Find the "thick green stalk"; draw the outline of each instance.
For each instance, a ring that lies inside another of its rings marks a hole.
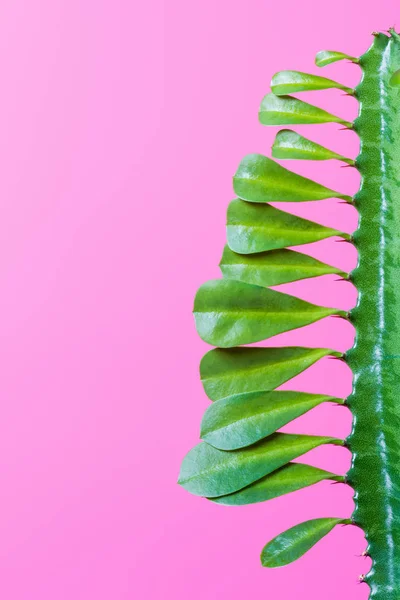
[[[357,306],[352,312],[351,318],[356,328],[356,344],[346,357],[354,375],[353,392],[348,401],[353,414],[353,429],[348,441],[353,457],[348,479],[355,491],[354,522],[364,530],[368,544],[367,551],[374,564],[365,579],[371,588],[370,598],[376,600],[399,600],[400,596],[400,316],[400,95],[399,88],[390,86],[390,77],[400,66],[400,38],[393,31],[391,37],[382,34],[376,35],[373,45],[360,59],[363,75],[362,81],[356,89],[356,95],[360,102],[360,112],[354,126],[360,137],[361,149],[357,162],[362,178],[361,188],[354,200],[359,213],[359,228],[354,236],[359,255],[359,264],[351,276],[359,293]]]

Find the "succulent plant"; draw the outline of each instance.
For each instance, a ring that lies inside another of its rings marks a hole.
[[[332,51],[318,52],[315,63],[321,67],[343,59],[359,64],[363,75],[355,90],[326,78],[296,71],[283,71],[272,77],[271,90],[260,103],[259,120],[263,125],[292,125],[337,122],[359,134],[360,151],[356,160],[342,156],[287,128],[278,132],[271,152],[274,159],[339,160],[360,170],[362,185],[354,197],[338,192],[288,170],[271,158],[253,153],[242,160],[232,181],[236,197],[228,206],[227,239],[220,266],[224,278],[208,282],[199,289],[194,302],[195,325],[202,339],[215,346],[201,360],[200,373],[204,389],[211,402],[201,423],[201,441],[183,459],[179,482],[188,491],[222,505],[240,505],[266,501],[325,480],[341,482],[354,488],[355,509],[350,519],[320,518],[301,523],[274,538],[262,549],[261,562],[266,567],[282,566],[298,558],[339,524],[359,526],[364,532],[373,566],[364,579],[370,587],[371,600],[399,600],[400,596],[400,36],[392,29],[387,34],[375,33],[371,47],[359,58]],[[355,345],[345,354],[327,348],[246,346],[334,315],[352,322],[356,332]],[[347,399],[301,392],[275,390],[325,356],[333,356],[348,363],[353,373],[353,391]],[[350,312],[319,306],[270,288],[281,284],[332,273],[353,282],[358,292],[358,304]],[[280,433],[278,429],[324,402],[346,404],[354,415],[351,435],[345,440],[329,437]],[[360,222],[353,236],[290,214],[268,203],[316,201],[336,197],[357,207]],[[358,250],[358,265],[350,274],[290,248],[335,236],[352,242]],[[360,106],[354,124],[294,97],[290,93],[335,88],[355,97]],[[322,444],[344,445],[353,453],[350,471],[344,476],[292,461]]]

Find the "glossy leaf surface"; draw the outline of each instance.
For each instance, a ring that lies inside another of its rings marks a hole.
[[[346,278],[347,274],[339,269],[323,263],[312,257],[301,253],[286,249],[274,250],[249,255],[239,254],[232,251],[229,246],[225,246],[220,265],[221,270],[225,278],[233,279],[256,285],[268,287],[327,274],[336,274]]]
[[[257,392],[229,397],[214,403],[208,407],[202,419],[200,436],[204,441],[221,450],[234,450],[248,446],[270,435],[288,423],[324,402],[330,401],[342,404],[343,400],[324,395],[320,395],[288,391],[272,391],[268,392]]]
[[[315,124],[335,122],[342,124],[349,128],[353,127],[351,123],[322,109],[290,96],[277,96],[271,93],[266,95],[262,101],[259,112],[259,119],[262,124],[267,125],[277,125],[306,124]]]
[[[344,482],[344,477],[317,468],[312,466],[300,463],[288,463],[288,464],[244,488],[231,494],[211,499],[214,502],[224,505],[235,506],[251,504],[262,502],[305,488],[324,480],[330,480],[340,482]]]
[[[272,147],[272,156],[279,159],[288,159],[321,160],[337,159],[351,165],[354,165],[354,160],[342,156],[306,138],[291,130],[283,129],[278,132]]]
[[[332,437],[312,436],[277,433],[265,440],[247,448],[231,452],[221,451],[204,442],[197,445],[186,455],[182,463],[178,482],[186,489],[196,495],[210,497],[222,496],[236,491],[263,477],[297,457],[321,445],[331,443],[342,446],[342,441]]]
[[[334,236],[338,236],[344,239],[350,239],[350,235],[324,226],[288,213],[266,204],[255,204],[236,199],[229,204],[227,216],[227,238],[230,249],[236,253],[249,254],[256,253],[314,242]]]
[[[243,158],[233,179],[234,191],[239,198],[251,202],[290,202],[313,201],[331,198],[340,198],[350,202],[352,197],[340,193],[291,171],[267,157],[259,154],[250,154]]]
[[[349,94],[353,94],[353,89],[343,85],[330,79],[323,77],[298,71],[285,70],[277,73],[273,76],[271,83],[271,90],[276,95],[285,95],[305,91],[309,91],[330,89],[334,88],[342,90]]]
[[[239,345],[252,343],[267,339],[275,335],[313,323],[327,316],[334,315],[345,317],[347,313],[334,308],[323,307],[312,304],[290,295],[262,287],[230,279],[221,279],[208,281],[200,287],[196,295],[194,305],[194,316],[198,333],[202,339],[210,344],[224,348],[228,348]]]
[[[346,59],[350,61],[355,63],[359,62],[359,59],[343,53],[334,51],[321,51],[316,54],[315,63],[318,67],[322,67],[335,62]]]
[[[327,518],[320,518],[307,521],[299,524],[284,532],[276,537],[265,546],[261,555],[261,562],[263,566],[272,568],[284,566],[296,560],[304,554],[319,541],[329,533],[336,525],[349,523],[349,519]]]
[[[258,347],[246,348],[241,347],[229,349],[214,349],[205,354],[200,363],[200,375],[205,390],[210,400],[218,400],[233,395],[257,391],[270,391],[302,372],[321,358],[326,356],[341,357],[341,353],[322,348],[285,347],[271,348],[262,348]]]

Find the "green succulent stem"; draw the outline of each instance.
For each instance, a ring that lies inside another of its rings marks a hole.
[[[353,430],[347,441],[352,453],[352,464],[347,480],[355,489],[353,521],[363,529],[368,543],[367,552],[373,560],[372,570],[363,578],[371,588],[370,600],[398,600],[400,595],[400,351],[400,89],[389,84],[393,73],[400,68],[400,37],[391,30],[391,37],[377,33],[371,47],[359,60],[364,76],[355,91],[361,106],[354,127],[360,138],[360,152],[356,163],[362,177],[361,189],[355,196],[355,204],[359,212],[359,227],[353,238],[359,254],[359,264],[350,276],[359,293],[357,306],[350,315],[356,330],[356,345],[346,354],[346,359],[353,372],[353,391],[348,401],[353,414]]]

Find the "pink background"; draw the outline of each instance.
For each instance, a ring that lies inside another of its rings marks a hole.
[[[396,2],[290,0],[285,2],[208,0],[200,2],[149,0],[4,0],[0,7],[0,165],[0,334],[0,492],[0,596],[8,600],[134,600],[181,600],[258,598],[324,600],[366,600],[368,587],[356,584],[358,575],[369,570],[369,561],[358,557],[366,547],[361,530],[338,528],[301,560],[286,568],[272,571],[259,567],[259,552],[268,539],[284,529],[308,518],[351,515],[353,493],[344,486],[325,483],[255,507],[223,508],[190,495],[176,485],[180,460],[197,440],[201,416],[208,403],[198,377],[198,362],[207,348],[196,335],[191,314],[194,293],[202,281],[219,276],[218,265],[225,237],[225,213],[232,195],[231,178],[241,158],[248,152],[268,153],[275,133],[257,123],[257,110],[274,71],[289,68],[317,72],[312,60],[319,49],[335,49],[360,55],[371,42],[370,31],[394,25]],[[346,395],[351,389],[351,375],[343,364],[326,359],[284,387]],[[323,345],[345,350],[352,345],[353,330],[343,322],[330,319],[268,343]],[[355,294],[350,285],[329,278],[283,286],[304,298],[346,309],[354,304]],[[344,408],[321,407],[289,427],[293,431],[344,436],[350,431],[350,416]],[[351,232],[357,222],[353,209],[333,201],[287,206],[291,211]],[[295,170],[345,192],[358,189],[357,173],[334,165],[294,164]],[[358,139],[335,125],[301,129],[302,133],[354,157]],[[348,269],[355,265],[355,253],[349,245],[329,241],[307,248],[311,254]],[[336,92],[313,93],[312,101],[349,119],[356,115],[356,102]],[[346,450],[321,448],[306,458],[319,466],[345,472],[350,461]],[[323,74],[354,85],[360,76],[357,66],[341,64],[326,68]]]

